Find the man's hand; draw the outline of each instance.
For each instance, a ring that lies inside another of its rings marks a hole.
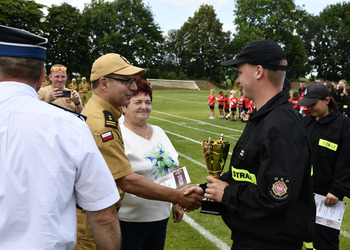
[[[176,223],[180,222],[182,220],[184,213],[181,208],[178,204],[173,204],[172,209],[173,218],[173,222]]]
[[[324,201],[325,206],[332,206],[336,205],[339,200],[336,196],[330,193],[328,193]]]
[[[206,192],[204,195],[205,198],[212,199],[218,202],[222,202],[222,198],[224,193],[224,189],[229,185],[228,183],[212,177],[211,176],[207,176],[206,180],[210,183],[207,184]]]
[[[74,90],[72,90],[71,97],[70,99],[75,103],[73,104],[77,104],[76,105],[80,103],[80,98],[78,92]]]
[[[199,208],[201,205],[203,197],[203,192],[201,188],[200,188],[198,184],[192,184],[194,185],[189,185],[185,186],[178,190],[180,193],[178,199],[176,203],[178,203],[180,207],[185,209],[185,211],[192,211]]]
[[[45,100],[45,102],[50,103],[62,96],[62,90],[60,90],[57,88],[53,88],[49,95],[48,96]]]

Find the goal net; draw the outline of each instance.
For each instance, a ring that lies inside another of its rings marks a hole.
[[[166,88],[174,88],[189,89],[193,89],[200,90],[200,89],[194,81],[186,80],[177,80],[159,79],[147,79],[147,81],[151,83],[152,86],[158,86]]]

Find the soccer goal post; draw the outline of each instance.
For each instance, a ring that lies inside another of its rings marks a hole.
[[[168,88],[173,88],[190,89],[195,89],[200,90],[200,89],[194,81],[186,80],[178,80],[160,79],[147,79],[147,81],[151,83],[152,86],[158,86]]]

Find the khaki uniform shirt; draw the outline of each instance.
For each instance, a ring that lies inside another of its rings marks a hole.
[[[69,89],[73,90],[78,91],[79,88],[77,84],[76,83],[74,84],[75,83],[70,83],[68,87]]]
[[[44,80],[41,86],[41,88],[43,88],[50,85],[50,81],[48,80]]]
[[[118,179],[134,172],[133,171],[128,159],[124,152],[124,146],[118,122],[118,120],[122,113],[122,110],[116,110],[113,106],[97,95],[93,94],[81,113],[87,117],[86,121],[89,126],[96,143],[106,162],[114,179]],[[92,233],[85,211],[77,208],[77,244],[73,250],[91,250],[96,249]],[[124,192],[118,187],[121,199],[118,202],[116,206],[119,207],[123,196],[124,196]]]
[[[79,89],[81,93],[87,93],[90,89],[90,84],[87,82],[83,83],[85,82],[81,82],[79,85]]]
[[[51,102],[54,104],[72,111],[77,112],[77,107],[74,103],[70,98],[59,98]],[[45,87],[40,89],[38,92],[38,96],[40,100],[45,101],[45,100],[49,95],[51,92],[53,88],[51,84],[50,86]],[[68,90],[70,89],[64,88],[64,90]]]

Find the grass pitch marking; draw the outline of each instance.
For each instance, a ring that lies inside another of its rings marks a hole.
[[[188,140],[197,144],[201,144],[199,145],[203,144],[199,141],[197,141],[188,137],[183,136],[166,130],[164,130],[165,133],[173,135],[184,139]],[[230,155],[233,155],[231,154],[233,153],[229,152]]]
[[[184,213],[183,220],[191,226],[207,239],[214,243],[219,249],[224,250],[229,250],[231,249],[228,245],[212,234],[209,231],[202,227],[197,223],[190,217]]]
[[[207,122],[206,122],[199,120],[189,118],[175,115],[163,112],[152,110],[153,113],[157,113],[174,117],[178,118],[192,121],[205,125],[216,127],[221,129],[225,129],[231,131],[242,133],[243,131],[244,130],[233,129],[229,127],[221,126]]]
[[[222,133],[211,132],[211,131],[201,129],[193,127],[179,123],[178,123],[164,119],[152,116],[150,116],[150,118],[159,120],[180,126],[191,129],[198,131],[214,134],[220,136]],[[227,137],[237,141],[239,138],[239,136],[235,136],[225,135],[225,139]]]
[[[203,102],[198,102],[185,100],[181,99],[167,97],[155,95],[154,94],[153,98],[162,99],[173,100],[177,101],[186,102],[197,104],[199,104],[203,105]]]

